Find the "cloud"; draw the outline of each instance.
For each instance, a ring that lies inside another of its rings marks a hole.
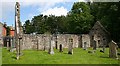
[[[24,18],[20,17],[23,18],[20,20],[24,22],[25,20],[30,18],[30,19],[35,15],[42,13],[47,14],[52,14],[57,16],[62,15],[66,15],[68,11],[67,10],[66,8],[62,7],[62,6],[58,8],[58,7],[55,5],[59,3],[70,2],[75,2],[78,0],[0,0],[0,23],[2,20],[2,22],[6,21],[8,23],[6,24],[11,24],[12,21],[14,24],[14,14],[15,6],[15,2],[20,2],[20,8],[23,9],[24,8],[25,10],[26,6],[28,8],[29,7],[36,8],[36,12],[35,13],[31,12],[27,12],[29,13],[23,16],[27,16]]]
[[[72,2],[77,1],[79,0],[2,0],[2,2]]]
[[[65,15],[66,16],[68,11],[67,10],[67,9],[62,6],[63,7],[58,8],[58,7],[51,8],[41,13],[44,15],[54,15],[58,16]]]
[[[4,21],[10,18],[7,17],[11,15],[10,14],[14,12],[14,6],[15,2],[0,2],[0,21],[4,20],[2,21]],[[13,15],[14,15],[14,14],[13,13]]]

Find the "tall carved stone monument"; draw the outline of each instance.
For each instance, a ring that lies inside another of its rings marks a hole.
[[[23,34],[22,26],[20,20],[20,6],[19,2],[16,2],[15,7],[15,41],[17,54],[17,58],[18,60],[21,53],[21,52],[20,49],[21,51],[22,38],[22,32]]]
[[[109,57],[112,58],[116,58],[117,59],[118,58],[117,53],[117,46],[118,48],[117,44],[118,43],[116,43],[112,40],[109,44]]]

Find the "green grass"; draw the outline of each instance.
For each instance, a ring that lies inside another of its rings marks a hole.
[[[23,50],[22,52],[24,53],[23,56],[20,57],[20,60],[16,60],[16,52],[12,52],[14,53],[8,51],[8,50],[5,49],[7,48],[3,48],[2,51],[2,63],[5,64],[118,64],[118,60],[110,58],[109,59],[109,55],[108,52],[109,54],[109,49],[107,48],[105,53],[103,53],[99,52],[100,48],[98,49],[97,49],[96,53],[91,53],[93,54],[88,53],[88,50],[84,50],[81,48],[74,48],[73,53],[73,55],[71,55],[67,54],[67,50],[69,49],[64,49],[64,52],[60,53],[62,52],[59,52],[59,50],[54,49],[55,54],[53,55],[47,54],[49,53],[45,51],[29,50]],[[88,49],[91,50],[91,49],[92,48]]]

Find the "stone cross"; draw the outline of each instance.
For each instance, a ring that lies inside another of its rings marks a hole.
[[[62,44],[61,43],[59,47],[60,51],[58,52],[63,52]]]
[[[109,57],[112,58],[116,58],[117,59],[118,58],[117,53],[117,46],[118,48],[117,44],[118,43],[116,43],[112,40],[109,44]]]
[[[73,39],[71,38],[70,37],[69,42],[68,53],[69,54],[73,54]]]
[[[53,46],[54,42],[53,38],[51,36],[51,41],[49,47],[49,54],[54,54]]]
[[[96,41],[94,39],[93,44],[93,50],[96,50],[97,45],[96,47]]]

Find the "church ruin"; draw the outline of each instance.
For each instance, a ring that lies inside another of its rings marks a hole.
[[[96,46],[99,47],[103,47],[104,44],[106,46],[110,40],[110,35],[108,31],[107,33],[107,31],[98,20],[90,31],[89,34],[78,34],[80,35],[76,34],[78,35],[74,34],[56,34],[56,36],[52,34],[53,35],[49,34],[38,34],[32,35],[34,34],[30,35],[32,34],[23,34],[22,26],[20,20],[20,5],[17,1],[16,3],[15,8],[15,39],[14,37],[15,41],[16,42],[11,41],[14,42],[10,44],[14,44],[16,48],[17,52],[17,56],[18,60],[21,53],[21,50],[29,49],[40,50],[49,51],[49,46],[50,46],[49,44],[51,43],[51,39],[52,39],[52,43],[54,43],[50,45],[53,45],[53,48],[60,49],[59,46],[62,45],[62,48],[68,48],[69,46],[69,39],[72,38],[73,48],[82,48],[87,49],[89,47],[93,47],[94,45],[94,41],[96,42]]]

